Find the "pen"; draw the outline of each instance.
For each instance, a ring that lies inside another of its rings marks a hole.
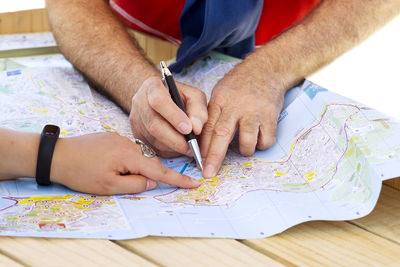
[[[184,106],[178,91],[173,77],[171,73],[167,67],[165,62],[161,60],[160,64],[163,80],[163,81],[169,92],[174,103],[182,110],[186,113]],[[195,160],[198,168],[201,170],[203,170],[202,160],[197,140],[192,130],[189,134],[184,135],[185,138],[191,150]]]

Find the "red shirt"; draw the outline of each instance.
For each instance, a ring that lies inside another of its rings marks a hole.
[[[129,27],[136,30],[155,36],[179,45],[182,39],[181,38],[179,24],[179,18],[185,4],[185,0],[156,1],[157,0],[110,0],[110,6]],[[256,45],[261,45],[265,43],[299,21],[318,4],[321,0],[265,0],[262,12],[255,35],[256,39]]]

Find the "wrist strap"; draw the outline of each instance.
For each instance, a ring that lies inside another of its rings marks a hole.
[[[46,125],[43,130],[40,137],[40,141],[38,153],[36,172],[36,180],[37,184],[42,185],[51,185],[50,178],[50,174],[52,159],[53,154],[55,145],[57,141],[60,131],[60,127],[53,125]]]

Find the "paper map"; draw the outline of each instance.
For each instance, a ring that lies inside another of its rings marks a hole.
[[[201,180],[203,184],[195,190],[179,189],[164,185],[150,191],[135,195],[96,196],[75,192],[57,184],[47,187],[40,187],[30,178],[0,182],[0,235],[88,238],[128,239],[150,235],[196,237],[260,238],[278,233],[299,223],[312,220],[348,220],[365,216],[374,208],[384,179],[400,176],[400,121],[384,115],[361,104],[336,94],[306,81],[301,85],[294,88],[287,93],[283,110],[279,119],[276,144],[268,150],[258,151],[251,157],[243,157],[236,153],[235,141],[229,151],[218,175],[210,179],[204,179],[189,158],[184,157],[162,160],[166,166]],[[44,125],[51,122],[60,125],[64,137],[100,131],[115,131],[132,139],[128,118],[117,106],[89,88],[82,77],[58,55],[31,58],[5,59],[8,65],[19,64],[17,68],[4,70],[0,74],[0,126],[19,130],[40,132]],[[210,95],[213,87],[239,60],[210,52],[175,78],[201,89]],[[51,68],[39,66],[46,60],[54,63]]]

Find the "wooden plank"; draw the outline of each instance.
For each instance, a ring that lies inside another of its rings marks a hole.
[[[6,256],[7,255],[0,254],[0,266],[18,266],[25,266],[19,262],[18,259],[15,260]],[[3,253],[1,250],[0,253]]]
[[[0,13],[0,34],[24,33],[29,32],[37,32],[50,31],[50,26],[48,21],[47,14],[45,9],[35,9],[33,10],[29,10],[14,12]]]
[[[46,55],[53,54],[57,54],[61,53],[57,46],[50,46],[48,47],[43,47],[27,48],[8,50],[4,50],[0,51],[0,58],[20,57],[31,56]]]
[[[48,18],[47,11],[46,9],[36,9],[30,11],[31,15],[31,32],[36,32],[51,31],[51,29]]]
[[[388,266],[400,262],[400,245],[371,233],[347,222],[322,222],[321,221],[304,223],[288,230],[281,234],[268,238],[256,240],[245,240],[243,243],[260,252],[264,253],[272,258],[285,260],[287,265],[306,266],[315,265],[319,266],[321,265],[346,266],[375,265]]]
[[[371,232],[400,244],[400,191],[384,185],[378,202],[376,207],[368,216],[352,221],[355,224]]]
[[[22,33],[50,31],[51,30],[47,14],[45,9],[37,9],[33,10],[29,10],[14,12],[0,13],[0,34]],[[161,60],[167,60],[175,57],[178,46],[168,42],[130,29],[129,32],[137,41],[151,62],[158,65]]]
[[[166,61],[175,57],[178,46],[174,44],[168,42],[130,29],[128,29],[128,33],[134,38],[135,38],[139,45],[143,50],[147,58],[154,64],[158,66],[160,61],[162,60]]]
[[[281,266],[280,263],[246,246],[235,240],[223,239],[210,239],[200,238],[196,239],[190,238],[147,237],[142,239],[119,241],[115,241],[122,246],[145,258],[150,258],[157,264],[165,266],[199,266]]]
[[[384,184],[389,186],[395,189],[400,190],[400,177],[396,178],[384,181]]]
[[[19,260],[24,264],[32,266],[47,266],[52,265],[77,266],[131,266],[135,265],[142,266],[155,266],[152,263],[119,246],[108,240],[68,239],[31,238],[6,237],[0,237],[0,251],[4,252],[8,255]]]

